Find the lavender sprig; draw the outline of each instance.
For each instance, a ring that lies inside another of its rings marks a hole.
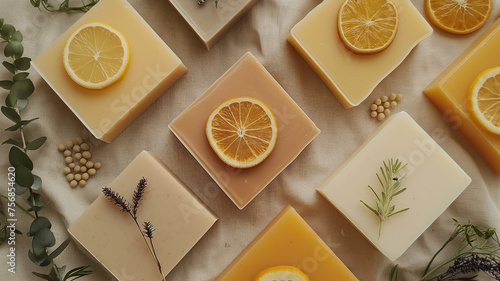
[[[147,184],[147,180],[143,177],[139,182],[133,194],[132,199],[132,206],[117,192],[108,187],[104,187],[102,191],[106,198],[111,202],[120,207],[120,211],[127,213],[131,216],[139,230],[143,239],[147,246],[155,262],[164,281],[166,280],[158,257],[154,248],[153,239],[154,225],[149,221],[143,223],[144,230],[142,230],[137,218],[137,213],[140,203],[140,202],[144,195]],[[146,239],[147,237],[149,241]]]

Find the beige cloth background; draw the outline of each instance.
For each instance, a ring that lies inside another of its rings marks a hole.
[[[48,136],[48,141],[41,150],[29,153],[35,164],[35,173],[43,178],[43,198],[53,204],[41,214],[50,218],[59,244],[68,236],[66,228],[79,217],[100,193],[101,187],[110,183],[141,150],[149,150],[157,154],[221,219],[186,256],[168,276],[168,280],[208,281],[214,279],[286,205],[291,204],[360,280],[385,280],[393,264],[368,243],[315,189],[327,177],[376,129],[379,123],[369,117],[368,108],[375,98],[394,92],[404,93],[405,98],[396,111],[406,110],[472,178],[472,183],[462,194],[396,262],[400,264],[400,280],[416,280],[432,255],[442,244],[454,227],[452,218],[500,228],[500,177],[494,173],[463,138],[446,124],[441,114],[422,93],[422,89],[476,38],[484,29],[467,36],[453,36],[437,30],[412,51],[406,60],[378,86],[367,100],[356,108],[345,110],[309,66],[285,40],[292,27],[322,1],[318,0],[262,0],[233,27],[209,52],[167,0],[129,0],[136,9],[188,67],[188,73],[110,144],[96,143],[93,149],[95,156],[104,166],[85,188],[70,189],[61,170],[64,166],[62,157],[56,149],[57,145],[81,134],[86,129],[32,68],[30,73],[36,88],[28,109],[23,113],[24,118],[40,117],[39,121],[29,126],[26,133],[28,137]],[[166,126],[248,50],[253,53],[323,132],[258,196],[241,212],[216,185],[204,170],[169,130]],[[32,8],[27,0],[0,0],[0,16],[24,33],[25,55],[34,58],[44,50],[64,31],[83,14],[79,13],[49,13]],[[28,260],[27,254],[31,240],[24,236],[17,236],[17,274],[6,273],[6,245],[0,247],[0,280],[37,280],[30,271],[42,271]],[[94,274],[84,280],[113,280],[99,265],[85,256],[72,243],[56,261],[59,266],[66,265],[70,268],[91,263]],[[0,146],[0,193],[6,194],[6,184],[8,146]],[[26,233],[31,219],[18,211],[19,228]],[[494,0],[494,10],[486,26],[490,25],[499,15],[500,2]],[[423,0],[413,0],[414,5],[423,13]],[[9,127],[9,120],[1,117],[0,128]],[[2,141],[12,134],[1,131]],[[2,69],[0,79],[10,76]],[[6,94],[2,91],[2,101]]]

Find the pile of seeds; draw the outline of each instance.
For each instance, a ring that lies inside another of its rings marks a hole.
[[[374,103],[370,106],[370,112],[371,110],[370,116],[377,119],[378,121],[382,121],[383,120],[391,114],[391,109],[393,109],[397,107],[398,103],[402,101],[404,96],[400,93],[396,94],[392,93],[388,96],[384,95],[380,98],[377,98]]]
[[[101,162],[95,162],[91,161],[92,155],[90,151],[90,144],[88,136],[84,135],[73,140],[68,141],[65,146],[64,144],[58,144],[58,150],[63,153],[66,166],[63,171],[71,187],[79,186],[84,187],[91,176],[95,175],[101,166]]]

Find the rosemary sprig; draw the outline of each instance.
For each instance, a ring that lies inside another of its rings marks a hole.
[[[380,236],[383,222],[390,217],[408,210],[409,208],[402,209],[398,211],[395,211],[395,205],[392,205],[393,198],[406,190],[406,188],[401,188],[401,181],[406,177],[406,173],[399,175],[402,169],[406,167],[407,163],[403,165],[399,159],[394,160],[392,158],[387,161],[383,161],[383,167],[379,167],[383,180],[377,172],[376,175],[382,188],[380,196],[375,191],[369,184],[368,186],[375,196],[376,198],[375,202],[376,206],[375,208],[368,205],[368,204],[361,200],[360,201],[379,218],[380,222],[379,227],[379,238]]]
[[[42,7],[46,10],[52,12],[64,12],[73,11],[86,12],[90,10],[93,6],[99,2],[99,0],[91,0],[87,1],[85,0],[71,1],[74,2],[80,2],[80,5],[70,5],[70,0],[66,0],[62,1],[58,8],[54,8],[54,6],[48,2],[50,1],[48,0],[30,0],[31,5],[36,8],[40,9],[40,7]]]
[[[109,187],[105,187],[101,190],[107,199],[116,205],[120,207],[120,211],[127,213],[131,216],[140,232],[142,237],[148,248],[153,258],[164,281],[166,280],[159,260],[156,253],[153,242],[153,233],[155,229],[153,225],[150,221],[146,222],[143,222],[143,229],[139,224],[137,216],[137,212],[141,201],[144,195],[145,190],[147,186],[147,180],[143,177],[139,182],[133,194],[132,199],[132,205],[129,204],[119,193],[114,191]]]
[[[434,280],[438,281],[453,280],[477,280],[477,275],[461,277],[460,276],[475,274],[482,271],[495,280],[500,280],[500,240],[494,228],[485,228],[469,223],[465,224],[461,224],[454,219],[456,225],[455,229],[443,246],[435,253],[427,265],[423,274],[419,281],[430,281]],[[439,264],[433,267],[432,266],[437,256],[453,241],[458,237],[460,240],[454,255],[446,259]],[[389,281],[397,281],[397,276],[398,270],[397,265],[392,268],[389,277]]]

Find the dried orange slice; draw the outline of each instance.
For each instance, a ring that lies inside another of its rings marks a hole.
[[[398,16],[398,12],[395,4],[388,0],[345,0],[341,6],[338,13],[338,20],[337,27],[341,40],[346,47],[353,52],[359,54],[370,54],[380,52],[387,48],[393,41],[396,35],[399,21]]]
[[[206,128],[206,132],[207,138],[212,148],[222,161],[231,166],[237,168],[250,168],[264,161],[275,147],[278,131],[276,120],[270,109],[261,101],[257,99],[249,97],[240,97],[225,101],[216,108],[210,115],[207,121]]]
[[[427,18],[437,27],[442,30],[455,34],[465,34],[473,32],[483,26],[486,22],[492,10],[492,0],[426,0],[424,5]]]
[[[310,281],[310,279],[299,269],[293,266],[287,266],[281,265],[283,266],[277,266],[268,268],[262,271],[255,277],[253,281],[280,281],[284,280],[289,281]]]
[[[82,25],[73,32],[68,39],[65,45],[63,57],[63,63],[67,73],[73,81],[86,88],[95,89],[101,89],[108,86],[117,81],[124,75],[128,67],[130,59],[130,50],[127,42],[124,36],[119,32],[111,27],[101,23],[93,22]]]
[[[473,117],[486,129],[496,134],[500,134],[500,67],[495,67],[482,72],[473,82],[469,90],[468,101],[469,101],[468,105]]]

